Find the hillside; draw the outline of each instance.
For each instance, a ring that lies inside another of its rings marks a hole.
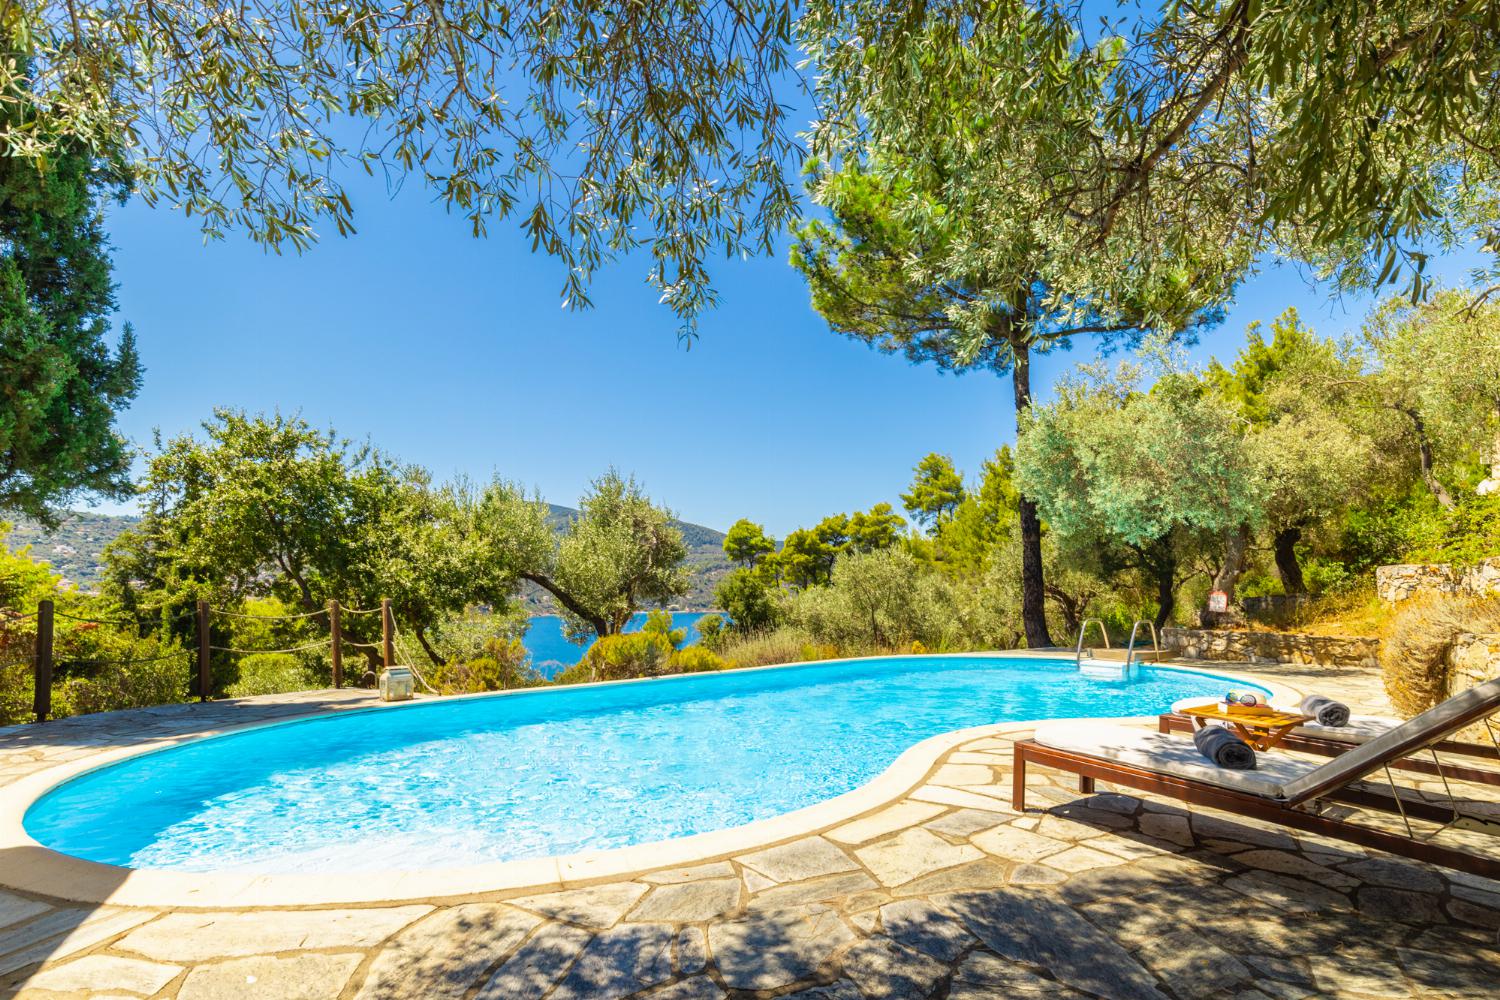
[[[36,523],[25,519],[18,521],[4,543],[13,551],[30,545],[33,558],[46,562],[69,581],[86,590],[96,587],[102,578],[102,554],[105,546],[123,531],[139,521],[137,517],[74,512],[51,534]],[[679,602],[683,609],[705,609],[711,607],[714,588],[730,567],[722,552],[723,534],[705,526],[679,521],[677,525],[688,548],[687,562],[693,589]],[[527,608],[535,612],[554,611],[547,594],[529,585],[521,596]],[[558,531],[578,512],[574,509],[549,503],[553,525]]]
[[[17,550],[30,546],[33,559],[48,563],[69,582],[85,590],[96,588],[102,577],[102,557],[104,548],[122,532],[138,522],[139,518],[132,516],[107,515],[85,512],[74,512],[69,514],[55,531],[49,532],[36,522],[20,518],[4,541],[9,550]]]

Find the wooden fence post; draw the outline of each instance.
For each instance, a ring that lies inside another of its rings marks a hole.
[[[37,612],[37,628],[34,653],[34,704],[35,722],[40,723],[47,721],[50,714],[53,663],[54,615],[54,601],[44,599],[39,602]]]
[[[389,668],[395,664],[394,633],[394,623],[390,600],[382,598],[381,603],[382,633],[382,656],[384,667]]]
[[[207,701],[211,691],[210,648],[210,623],[209,606],[206,600],[197,601],[198,663],[198,694],[201,701]]]
[[[335,689],[341,688],[342,682],[342,634],[340,614],[340,603],[336,600],[329,600],[328,608],[331,648],[332,683]]]

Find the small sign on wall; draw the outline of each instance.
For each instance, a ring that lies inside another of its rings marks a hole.
[[[1219,613],[1227,612],[1228,608],[1228,597],[1227,592],[1219,590],[1209,592],[1207,603],[1207,607],[1210,612]]]

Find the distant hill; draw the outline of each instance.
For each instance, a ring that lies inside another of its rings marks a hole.
[[[105,546],[125,530],[139,522],[139,517],[73,511],[51,534],[35,522],[20,518],[4,543],[13,551],[30,545],[33,558],[48,563],[69,582],[86,591],[98,587],[103,575],[102,556]],[[706,609],[712,606],[714,588],[731,567],[722,552],[723,533],[701,525],[678,521],[676,525],[683,535],[688,551],[687,563],[693,589],[678,603],[681,609]],[[554,611],[549,596],[529,584],[522,594],[522,601],[534,612]],[[579,512],[574,509],[549,503],[551,522],[558,531]]]
[[[47,563],[68,582],[84,590],[91,590],[98,586],[103,576],[102,556],[105,547],[126,529],[138,523],[140,519],[134,516],[108,515],[85,512],[71,512],[55,531],[49,532],[36,522],[24,518],[17,521],[4,544],[14,551],[30,545],[33,559]]]

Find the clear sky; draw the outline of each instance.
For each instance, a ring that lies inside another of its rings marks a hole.
[[[136,201],[110,214],[122,319],[134,323],[146,369],[144,389],[120,423],[125,434],[145,446],[156,428],[169,435],[194,430],[215,406],[296,413],[428,468],[438,477],[500,475],[538,489],[551,501],[572,505],[591,479],[612,465],[641,479],[652,496],[688,520],[722,529],[743,515],[762,522],[777,537],[830,513],[898,501],[915,463],[929,451],[948,452],[967,473],[1015,432],[1010,382],[988,375],[947,376],[833,335],[810,308],[805,287],[784,256],[716,266],[723,304],[701,320],[699,339],[685,350],[674,318],[645,283],[645,264],[625,260],[600,276],[590,312],[560,308],[561,265],[537,254],[513,225],[497,225],[480,241],[415,184],[393,198],[375,184],[355,191],[357,236],[329,238],[304,255],[270,255],[240,236],[206,245],[192,220]],[[1244,286],[1225,324],[1204,336],[1193,357],[1232,356],[1249,325],[1295,305],[1321,334],[1357,327],[1369,300],[1334,300],[1287,267],[1271,269]],[[1091,354],[1090,344],[1035,364],[1034,383],[1044,398],[1055,375]],[[1462,277],[1455,262],[1438,262],[1437,272]]]

